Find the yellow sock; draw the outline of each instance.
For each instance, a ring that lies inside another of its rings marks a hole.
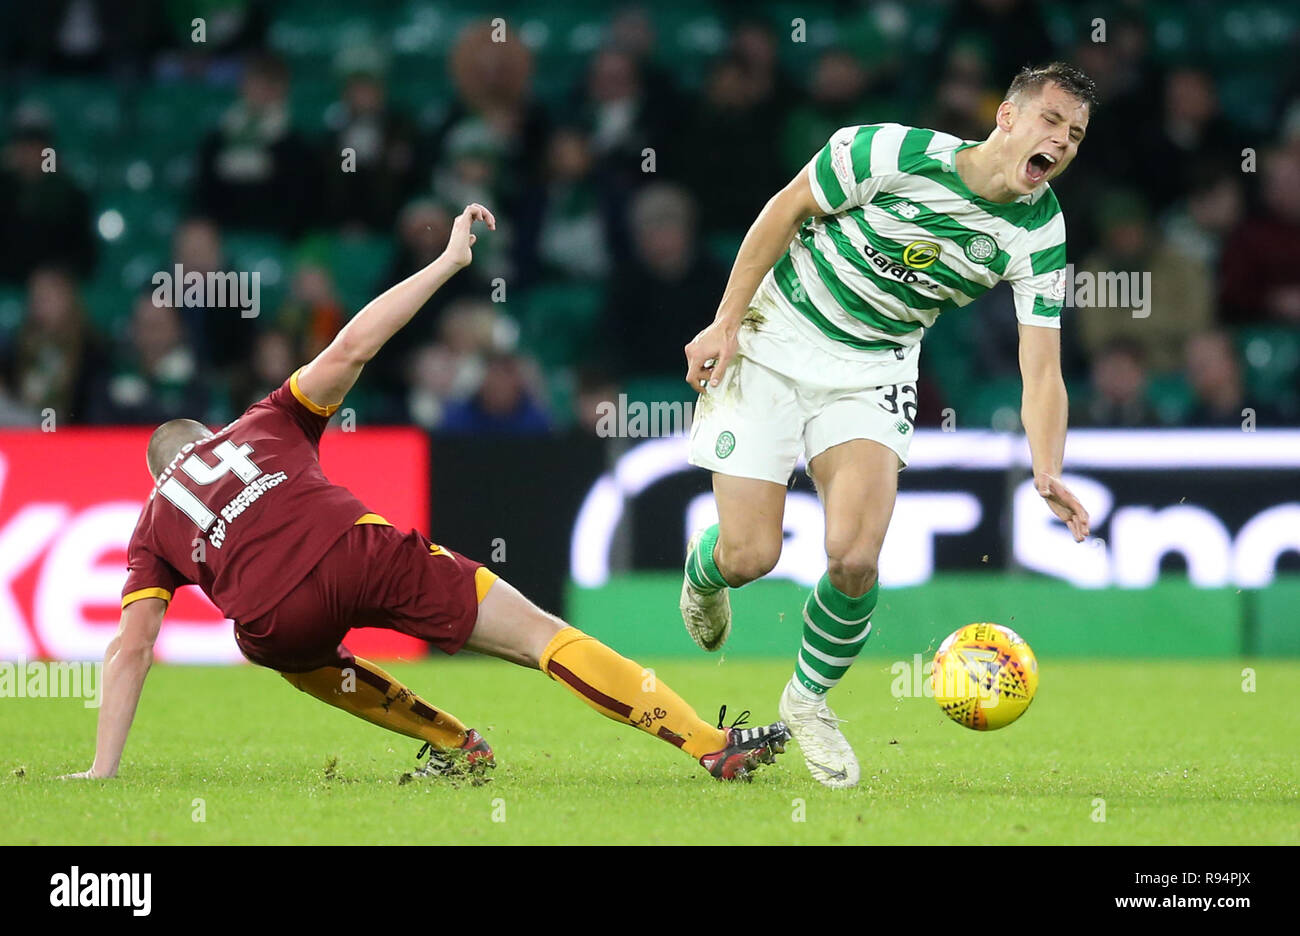
[[[680,747],[695,759],[723,748],[725,744],[724,732],[701,720],[692,708],[652,672],[625,658],[576,628],[566,627],[554,636],[542,654],[539,665],[542,671],[563,684],[599,712],[614,720],[630,724],[647,733]]]
[[[345,668],[331,666],[303,673],[281,673],[285,678],[298,689],[374,724],[444,749],[460,747],[467,735],[467,729],[455,716],[436,710],[373,663],[356,657],[354,662]]]

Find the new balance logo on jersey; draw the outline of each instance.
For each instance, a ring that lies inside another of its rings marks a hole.
[[[904,201],[899,201],[889,208],[905,220],[914,220],[920,213],[920,208],[912,203]]]

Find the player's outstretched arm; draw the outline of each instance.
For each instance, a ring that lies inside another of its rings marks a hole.
[[[482,221],[493,231],[496,225],[494,215],[481,205],[471,203],[455,220],[447,247],[441,255],[426,267],[392,287],[370,302],[348,322],[327,348],[298,373],[298,387],[307,398],[322,406],[332,406],[341,402],[358,378],[364,365],[402,328],[443,284],[472,261],[472,247],[478,238],[470,231],[473,221]]]
[[[153,648],[168,604],[160,598],[143,598],[130,603],[122,612],[119,630],[107,647],[100,686],[101,694],[95,757],[91,769],[66,776],[62,779],[110,778],[116,775],[127,736],[133,720],[145,679],[153,659]]]
[[[1076,541],[1080,542],[1089,535],[1089,515],[1079,501],[1060,479],[1068,419],[1068,397],[1060,366],[1060,330],[1053,328],[1020,325],[1019,356],[1023,383],[1022,418],[1031,452],[1036,489],[1055,514],[1065,522]]]
[[[768,201],[747,233],[739,249],[714,322],[698,334],[685,348],[688,365],[686,380],[698,392],[707,380],[713,386],[717,386],[731,358],[737,350],[737,336],[741,322],[763,278],[780,258],[806,218],[824,214],[812,192],[805,169]]]

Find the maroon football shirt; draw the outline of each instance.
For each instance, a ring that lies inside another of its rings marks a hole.
[[[138,521],[128,548],[128,576],[123,592],[123,607],[140,598],[159,597],[169,601],[177,587],[196,583],[228,618],[248,621],[268,611],[299,583],[346,531],[369,513],[350,491],[327,480],[319,463],[319,440],[336,406],[320,407],[299,391],[296,374],[213,437],[186,447],[160,476]]]

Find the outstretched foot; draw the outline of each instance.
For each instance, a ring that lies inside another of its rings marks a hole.
[[[752,772],[761,765],[774,763],[776,755],[783,753],[790,734],[785,724],[779,721],[769,725],[752,728],[741,727],[749,712],[745,711],[730,728],[725,729],[726,742],[723,749],[700,757],[700,762],[715,779],[726,781],[752,781]],[[725,713],[725,705],[719,717],[719,728]]]
[[[475,729],[468,729],[465,741],[457,748],[438,748],[426,742],[417,754],[417,761],[428,753],[428,760],[414,771],[402,775],[399,782],[404,784],[418,778],[438,776],[468,777],[477,783],[486,782],[488,770],[495,768],[494,754],[486,741]]]

